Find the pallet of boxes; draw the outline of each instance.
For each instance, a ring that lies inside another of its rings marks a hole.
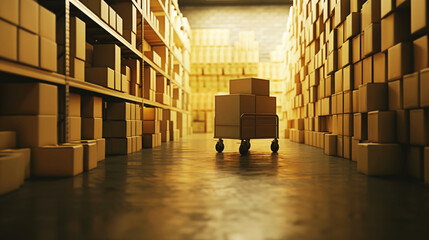
[[[242,141],[239,149],[241,154],[246,154],[250,148],[250,139],[254,139],[275,138],[271,145],[271,149],[274,153],[278,151],[278,117],[276,114],[276,98],[269,96],[269,80],[257,79],[253,77],[248,79],[240,79],[230,80],[230,95],[219,95],[215,97],[215,138],[219,138],[216,148],[217,152],[222,152],[224,148],[223,139],[237,139]]]

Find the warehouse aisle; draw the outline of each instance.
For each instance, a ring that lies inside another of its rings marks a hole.
[[[416,239],[429,234],[429,189],[419,183],[394,179],[371,178],[357,173],[355,164],[347,160],[323,155],[320,149],[280,140],[280,153],[276,156],[269,151],[270,140],[253,141],[250,155],[242,158],[238,153],[238,142],[226,141],[225,153],[217,154],[214,150],[215,141],[208,135],[194,135],[179,141],[165,144],[159,149],[148,149],[126,156],[109,158],[96,170],[73,178],[30,181],[18,191],[0,197],[0,239],[171,239],[342,239]]]

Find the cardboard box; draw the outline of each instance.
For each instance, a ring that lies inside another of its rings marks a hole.
[[[103,138],[99,138],[101,139],[96,139],[97,145],[97,160],[100,161],[104,160],[105,158],[106,142],[107,141]]]
[[[81,95],[81,116],[85,118],[102,118],[103,104],[102,98],[100,97],[85,95]]]
[[[269,90],[270,92],[269,84],[269,80],[258,79],[254,78],[249,78],[247,79],[238,79],[230,80],[230,94],[251,94],[263,96],[269,96]]]
[[[276,97],[264,96],[255,96],[255,113],[262,114],[276,114]]]
[[[39,6],[39,18],[40,16],[39,23],[39,30],[40,37],[44,38],[54,43],[56,43],[56,15],[45,8],[41,6]]]
[[[125,155],[131,153],[132,153],[132,141],[133,141],[132,137],[128,137],[126,138],[107,138],[106,141],[106,151],[108,155]]]
[[[409,111],[407,110],[397,110],[396,113],[396,130],[397,142],[403,144],[409,144],[409,134],[410,128]]]
[[[362,60],[362,84],[364,85],[368,83],[373,83],[373,58],[374,57],[370,56]]]
[[[16,148],[16,132],[10,131],[0,131],[0,150],[5,149],[12,149]]]
[[[98,152],[97,144],[96,140],[84,140],[82,141],[76,141],[69,143],[64,144],[65,146],[72,145],[79,145],[83,146],[83,170],[85,171],[89,171],[96,168],[97,167],[98,159]]]
[[[402,10],[400,11],[396,11],[388,16],[381,20],[381,51],[385,51],[394,46],[395,44],[406,41],[409,37],[410,29],[410,25],[409,18],[410,20],[409,12]]]
[[[386,60],[387,58],[385,53],[383,52],[382,52],[375,54],[373,57],[373,68],[374,66],[373,79],[374,83],[381,82],[386,82],[387,80],[387,69]]]
[[[108,67],[112,69],[120,74],[121,70],[121,51],[120,47],[115,44],[95,44],[94,46],[93,57],[93,66],[96,67]],[[115,79],[117,78],[115,75]]]
[[[109,7],[109,20],[108,22],[111,27],[116,30],[116,19],[117,15],[114,9],[110,6]]]
[[[357,35],[361,32],[360,25],[361,21],[360,17],[360,13],[356,12],[352,12],[347,16],[344,27],[345,28],[344,35],[344,40],[347,40]]]
[[[71,17],[70,20],[70,56],[77,58],[84,61],[86,60],[86,25],[83,21],[76,17]]]
[[[91,0],[85,2],[85,5],[87,5],[89,9],[93,12],[104,21],[104,22],[109,23],[109,7],[107,3],[103,0]]]
[[[363,76],[362,61],[356,62],[358,63],[353,64],[353,77],[354,89],[357,90],[363,83]]]
[[[70,74],[72,78],[73,76],[76,80],[85,81],[85,62],[77,58],[72,58],[70,61]]]
[[[121,16],[123,21],[123,28],[126,29],[130,30],[135,33],[137,33],[137,10],[135,6],[130,2],[117,2],[119,3],[115,3],[112,5],[112,9],[113,7],[117,13],[117,14]]]
[[[143,134],[152,134],[159,133],[160,131],[160,121],[148,121],[144,120],[143,123]]]
[[[354,132],[353,125],[353,118],[354,118],[353,114],[343,114],[342,119],[343,117],[343,135],[346,136],[353,136],[353,130]]]
[[[132,135],[132,121],[130,120],[125,121],[125,120],[112,121],[108,120],[109,121],[104,121],[103,128],[104,129],[103,133],[103,137],[108,138],[122,138],[131,137]]]
[[[428,111],[425,109],[413,109],[409,111],[410,122],[409,127],[410,125],[410,144],[413,145],[424,146],[429,145],[429,140]]]
[[[121,16],[117,14],[116,17],[116,28],[115,28],[117,32],[121,35],[123,34],[123,21],[121,17],[119,17]]]
[[[99,139],[103,137],[103,119],[101,118],[82,118],[82,139]]]
[[[353,111],[351,112],[356,113],[360,112],[359,109],[359,92],[358,90],[354,90],[353,93]]]
[[[352,62],[355,63],[359,62],[361,59],[361,34],[357,34],[352,40]]]
[[[406,163],[408,175],[414,177],[418,179],[423,179],[424,177],[424,154],[423,150],[425,150],[421,147],[409,146],[407,149]]]
[[[416,73],[408,74],[409,75],[404,75],[403,80],[403,108],[405,109],[418,108],[420,104],[419,103],[420,98],[419,93],[420,95],[419,86],[420,86],[419,79],[419,74],[417,71]]]
[[[381,45],[381,25],[378,23],[373,23],[366,27],[363,33],[364,39],[363,48],[363,52],[365,56],[368,56],[380,51]],[[374,1],[376,0],[371,0]]]
[[[383,18],[393,11],[395,8],[396,7],[395,0],[382,0],[381,3],[381,18]]]
[[[351,159],[352,155],[352,148],[351,137],[349,136],[343,136],[343,157],[346,159]]]
[[[39,41],[40,45],[39,67],[43,69],[55,72],[57,71],[57,46],[55,42],[45,38],[41,37],[40,37]]]
[[[157,108],[143,107],[143,120],[152,120],[150,121],[159,120],[156,116],[158,115],[156,114]],[[164,115],[166,112],[170,113],[170,110],[166,111],[164,109]]]
[[[109,102],[108,105],[108,107],[106,111],[106,119],[109,120],[131,120],[131,104],[127,102],[116,102],[118,103],[113,102]]]
[[[429,49],[428,35],[425,35],[413,41],[413,52],[414,62],[413,60],[414,66],[414,71],[419,71],[425,68],[429,67],[429,58],[428,47]]]
[[[414,0],[410,2],[411,30],[411,34],[415,34],[426,31],[427,30],[428,24],[428,4],[426,1]]]
[[[343,82],[343,91],[348,91],[353,89],[354,88],[352,79],[353,81],[352,69],[351,65],[349,65],[343,68],[343,78],[342,76]]]
[[[24,29],[34,34],[39,34],[39,4],[36,2],[32,0],[20,0],[19,3],[19,26]]]
[[[22,63],[37,67],[39,66],[39,39],[38,35],[34,34],[23,29],[19,28],[18,33],[18,61]],[[28,1],[32,1],[30,0],[25,0]]]
[[[358,171],[367,175],[372,176],[386,176],[397,175],[401,174],[402,170],[402,150],[400,144],[391,144],[369,143],[360,143],[358,146],[358,150],[359,154],[357,163],[357,167]]]
[[[356,113],[358,114],[354,114],[354,118],[353,123],[354,128],[353,135],[355,139],[364,140],[366,140],[368,135],[367,136],[368,130],[367,123],[367,114],[363,113]]]
[[[419,88],[420,104],[421,107],[429,107],[429,95],[427,94],[426,94],[429,90],[429,68],[425,69],[423,69],[420,73],[420,84]]]
[[[19,23],[19,0],[9,0],[7,1],[1,1],[0,4],[0,18],[5,20],[9,22],[15,24],[13,25],[18,25]]]
[[[215,124],[218,125],[236,125],[236,126],[240,125],[240,116],[245,113],[255,113],[255,96],[251,95],[242,95],[237,94],[233,95],[221,95],[215,97],[215,112],[216,120]]]
[[[143,137],[143,147],[146,148],[155,148],[157,144],[156,135],[154,134],[144,134]]]
[[[367,0],[362,6],[361,12],[361,16],[362,24],[361,22],[362,29],[366,29],[371,23],[376,23],[380,22],[381,6],[381,0]]]
[[[373,111],[378,110],[386,110],[387,108],[387,84],[383,83],[367,83],[369,84],[364,85],[359,88],[359,110],[361,113]]]
[[[67,117],[69,124],[69,140],[72,141],[80,141],[81,139],[81,133],[82,131],[81,124],[82,126],[81,117]]]
[[[7,22],[0,19],[0,35],[2,36],[0,39],[0,46],[2,46],[0,49],[0,57],[15,61],[19,60],[18,59],[18,31],[17,27]],[[2,7],[0,5],[0,17],[3,11]],[[8,1],[3,1],[0,3],[1,5],[5,4],[2,2],[10,2]],[[12,3],[15,1],[9,1]]]
[[[84,151],[82,145],[69,145],[65,146],[64,145],[60,146],[46,146],[33,149],[32,170],[32,175],[34,176],[47,177],[45,176],[56,177],[75,176],[83,172],[83,157]]]
[[[325,138],[324,153],[327,155],[333,156],[337,155],[337,135],[331,134],[325,134]]]
[[[22,148],[20,149],[4,149],[0,150],[0,154],[13,153],[22,155],[21,158],[23,159],[24,177],[22,178],[22,182],[24,182],[24,179],[29,179],[31,175],[31,149],[29,148]],[[16,172],[10,172],[14,174],[19,172]],[[21,170],[18,171],[20,172]]]
[[[396,126],[395,111],[374,111],[368,113],[368,139],[370,142],[385,143],[394,143],[396,140],[396,133],[395,135]]]
[[[57,115],[35,115],[33,116],[0,116],[0,131],[15,131],[17,138],[17,147],[21,148],[30,147],[37,147],[47,145],[53,145],[57,144]]]
[[[353,99],[352,92],[350,91],[346,92],[344,92],[344,101],[343,105],[344,113],[353,113]]]
[[[23,154],[10,152],[0,152],[0,194],[4,194],[18,189],[22,185],[24,181],[24,175],[25,169],[24,164],[24,158]]]
[[[358,160],[359,152],[358,153],[359,143],[362,142],[358,139],[355,139],[353,136],[351,146],[351,160],[355,162],[359,161]]]
[[[402,84],[402,80],[398,80],[394,81],[388,82],[388,94],[389,110],[398,110],[402,109],[403,103]]]
[[[412,56],[411,58],[412,51],[411,47],[412,47],[410,43],[399,43],[394,46],[388,49],[388,81],[396,80],[400,79],[404,75],[410,73],[412,69]]]
[[[89,82],[106,87],[113,89],[115,88],[115,75],[114,71],[110,68],[106,67],[93,67],[89,68],[86,68],[85,75],[85,81]]]
[[[71,93],[69,95],[69,112],[68,116],[75,117],[80,117],[81,115],[81,94]]]
[[[0,83],[0,115],[57,115],[58,111],[58,91],[56,85],[41,83],[33,83],[16,82],[12,83]]]

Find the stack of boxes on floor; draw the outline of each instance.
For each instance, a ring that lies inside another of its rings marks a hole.
[[[240,119],[243,114],[276,114],[276,97],[269,97],[269,80],[266,80],[250,78],[251,79],[238,79],[230,81],[230,95],[220,95],[216,96],[216,100],[215,113],[216,117],[215,124],[215,138],[246,139],[265,138],[275,138],[277,129],[276,124],[276,119],[272,117],[268,116],[263,117],[259,116],[255,118],[255,116],[244,116],[242,120]]]
[[[357,161],[358,171],[370,175],[395,175],[406,174],[429,183],[429,148],[424,147],[429,145],[428,98],[425,94],[429,88],[429,78],[428,5],[426,1],[411,0],[407,1],[389,1],[379,0],[355,1],[341,0],[336,2],[325,0],[320,1],[296,1],[291,11],[287,36],[290,46],[286,65],[289,72],[286,97],[291,103],[287,112],[288,117],[286,134],[293,140],[324,148],[326,154],[339,156]]]
[[[230,46],[230,32],[226,29],[200,29],[191,31],[193,35],[192,44],[190,85],[193,93],[191,102],[193,121],[192,125],[193,131],[198,133],[205,132],[213,132],[214,110],[214,96],[219,93],[227,93],[229,86],[229,80],[246,77],[255,77],[258,75],[259,49],[259,44],[254,38],[254,32],[239,32],[239,41],[234,43],[234,47]]]
[[[106,139],[106,153],[110,155],[123,155],[142,150],[142,120],[141,116],[142,114],[141,105],[127,102],[109,102],[106,111],[106,119],[103,125],[104,128],[103,135]]]
[[[55,31],[56,29],[55,14],[54,14],[38,4],[35,0],[12,0],[10,1],[0,1],[0,8],[0,34],[2,37],[1,42],[0,57],[17,62],[50,71],[57,71],[57,52]]]
[[[161,125],[163,118],[162,108],[156,108],[144,107],[143,110],[143,146],[146,148],[154,148],[160,146],[164,135],[169,134],[169,127],[168,129],[162,124],[164,130],[162,135],[161,130]]]

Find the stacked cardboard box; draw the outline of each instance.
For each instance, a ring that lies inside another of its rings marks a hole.
[[[136,46],[137,23],[137,9],[133,3],[131,2],[121,2],[117,3],[114,3],[112,6],[113,9],[115,9],[118,15],[122,16],[123,32],[122,34],[125,39],[135,48]],[[119,28],[118,31],[119,33]]]
[[[143,97],[148,100],[155,101],[156,99],[156,87],[157,79],[156,72],[152,67],[146,66],[144,68],[144,82],[143,86],[144,88]]]
[[[105,159],[105,149],[106,142],[103,136],[103,102],[101,97],[90,96],[86,95],[82,95],[81,98],[82,133],[81,135],[83,140],[93,140],[96,142],[97,152],[97,162]]]
[[[1,1],[0,8],[5,10],[0,12],[0,34],[2,38],[0,43],[2,47],[0,51],[0,57],[35,67],[39,67],[49,71],[57,71],[57,48],[55,32],[56,31],[55,18],[54,14],[34,1],[30,0],[16,0],[12,1]]]
[[[94,13],[113,29],[121,35],[123,34],[124,30],[124,21],[120,14],[129,18],[133,15],[127,15],[133,12],[128,12],[124,10],[120,5],[118,8],[118,4],[113,4],[115,5],[110,6],[103,0],[82,0],[81,2],[87,6]]]
[[[163,138],[161,131],[161,123],[164,119],[163,118],[163,110],[160,108],[156,108],[144,107],[143,110],[143,146],[146,148],[154,148],[160,146]],[[165,129],[164,134],[164,139],[165,139],[167,132]],[[164,129],[166,128],[164,125]]]
[[[140,105],[127,102],[109,102],[106,111],[106,119],[103,125],[103,137],[106,138],[106,154],[113,155],[133,153],[142,149],[142,132],[141,109]]]
[[[88,81],[107,87],[120,91],[122,91],[122,78],[121,55],[121,51],[120,47],[114,44],[97,44],[93,46],[92,59],[92,67],[88,68],[87,69],[86,81]]]
[[[251,78],[249,79],[238,79],[230,81],[230,95],[217,95],[215,101],[215,138],[222,138],[243,139],[266,138],[276,138],[277,130],[275,118],[269,116],[265,117],[245,116],[242,118],[242,114],[276,114],[276,97],[269,97],[269,80]]]
[[[428,145],[427,99],[426,94],[429,71],[427,5],[425,1],[391,1],[374,0],[360,1],[336,1],[322,0],[320,1],[295,1],[290,14],[286,39],[288,43],[286,63],[287,77],[285,98],[287,125],[285,132],[292,140],[321,146],[318,134],[325,134],[325,153],[351,159],[357,162],[359,171],[369,175],[397,175],[405,172],[414,177],[428,181],[429,164],[425,163],[426,153],[423,148]]]
[[[141,78],[142,78],[141,72],[142,70],[141,62],[139,60],[135,59],[126,59],[122,61],[122,72],[126,77],[127,82],[125,85],[129,85],[129,88],[123,89],[121,89],[125,92],[129,93],[134,96],[142,98],[143,96],[143,86]],[[124,86],[124,81],[121,85]]]

